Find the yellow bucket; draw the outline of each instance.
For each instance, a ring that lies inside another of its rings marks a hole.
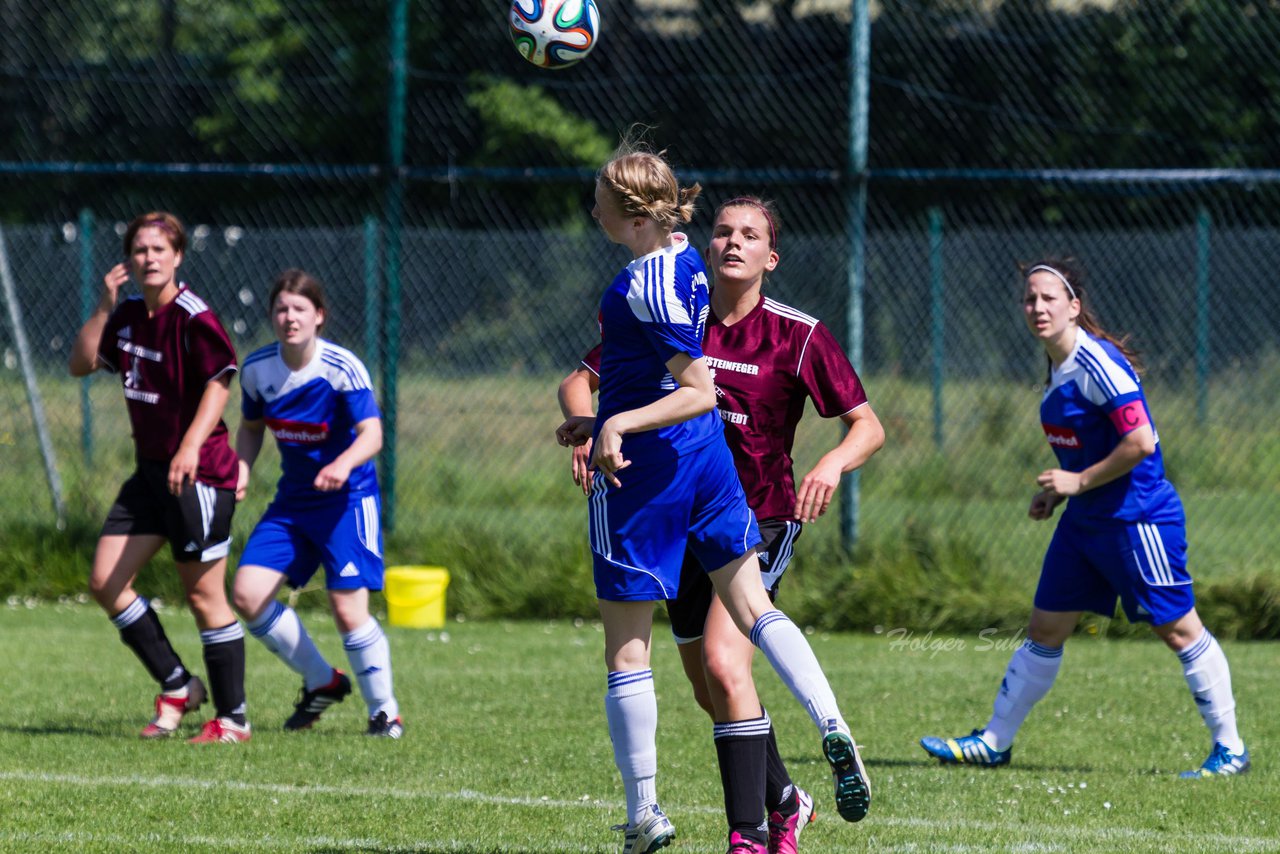
[[[445,622],[445,592],[450,579],[448,570],[442,567],[422,566],[399,566],[386,569],[384,577],[384,594],[388,607],[388,618],[391,625],[412,628],[441,628]]]

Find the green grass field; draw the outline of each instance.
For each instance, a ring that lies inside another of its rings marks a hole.
[[[400,743],[366,739],[358,697],[330,711],[312,732],[286,734],[279,729],[296,695],[295,677],[250,638],[247,688],[255,736],[249,744],[193,747],[179,740],[144,744],[135,735],[148,718],[154,686],[103,616],[89,605],[0,605],[0,655],[8,664],[0,709],[0,851],[225,851],[392,852],[617,851],[622,839],[608,827],[623,819],[622,795],[612,764],[602,705],[601,629],[593,622],[451,622],[445,632],[389,629],[407,733]],[[1227,643],[1243,730],[1255,759],[1252,774],[1231,780],[1180,782],[1174,772],[1197,765],[1209,746],[1173,656],[1157,642],[1074,639],[1061,677],[1025,727],[1009,769],[939,768],[915,744],[921,734],[957,734],[985,720],[1012,638],[906,636],[888,627],[882,635],[810,635],[865,751],[875,802],[867,820],[848,826],[834,815],[826,770],[811,723],[763,664],[756,672],[794,779],[817,794],[821,818],[801,839],[802,851],[1041,852],[1072,851],[1280,851],[1279,719],[1270,710],[1280,690],[1280,644]],[[692,702],[672,647],[658,628],[654,659],[661,713],[659,794],[680,833],[672,852],[723,852],[724,826],[709,723]],[[189,667],[204,673],[190,614],[168,608],[162,618]],[[311,612],[305,618],[325,653],[338,663],[343,655],[327,616]]]

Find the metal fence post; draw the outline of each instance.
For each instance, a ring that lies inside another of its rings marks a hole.
[[[365,361],[371,373],[377,372],[380,364],[379,349],[379,333],[380,296],[378,263],[379,259],[379,232],[377,220],[373,215],[367,215],[363,225],[365,318]]]
[[[81,323],[85,322],[93,311],[95,291],[93,284],[94,273],[93,264],[93,238],[94,216],[90,209],[84,207],[79,214],[78,230],[80,253],[80,293]],[[81,379],[79,392],[81,413],[81,442],[83,458],[86,466],[92,466],[93,450],[93,420],[90,393],[92,374]]]
[[[849,255],[848,268],[847,345],[850,358],[855,370],[861,371],[863,350],[863,302],[865,286],[868,127],[869,109],[870,20],[867,0],[851,0],[851,8],[850,126],[846,206],[848,222]],[[851,550],[857,541],[860,504],[860,473],[855,471],[845,475],[842,482],[841,521],[841,539],[846,550]]]
[[[933,402],[933,436],[935,445],[940,452],[944,445],[944,406],[943,401],[945,345],[945,317],[943,309],[944,290],[942,253],[944,220],[942,210],[936,206],[928,209],[931,312],[932,363],[931,378]]]
[[[403,169],[407,81],[407,45],[408,13],[407,0],[394,0],[391,8],[389,42],[390,82],[388,113],[388,168],[385,211],[386,221],[386,289],[383,311],[384,346],[383,355],[384,436],[382,477],[383,523],[387,531],[394,531],[396,514],[397,388],[401,302],[400,259],[404,187]]]

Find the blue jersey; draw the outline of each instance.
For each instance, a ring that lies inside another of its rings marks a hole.
[[[701,343],[709,312],[709,294],[706,271],[699,255],[683,234],[675,233],[669,246],[634,260],[613,280],[601,300],[600,315],[602,349],[596,432],[611,415],[645,406],[673,392],[678,387],[665,363],[680,352],[695,360],[703,357]],[[624,454],[631,460],[651,449],[663,448],[682,456],[724,435],[721,420],[714,410],[682,423],[624,436]]]
[[[345,490],[323,494],[312,486],[318,472],[353,444],[357,422],[380,416],[366,368],[353,353],[320,338],[312,362],[295,372],[288,367],[280,355],[280,344],[272,344],[256,350],[245,359],[241,372],[242,412],[244,419],[263,420],[277,441],[281,456],[282,474],[277,487],[277,500],[294,498],[347,500],[353,494],[369,494],[377,492],[376,470],[371,460],[352,470]]]
[[[1148,423],[1155,430],[1138,375],[1116,345],[1079,329],[1075,348],[1065,361],[1053,371],[1041,404],[1042,427],[1062,469],[1078,473],[1112,453],[1124,435]],[[1181,502],[1172,484],[1166,479],[1157,432],[1155,452],[1126,475],[1069,499],[1064,516],[1095,521],[1142,522],[1157,524],[1181,524],[1184,520]]]

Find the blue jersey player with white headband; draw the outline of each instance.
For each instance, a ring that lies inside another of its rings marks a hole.
[[[1050,689],[1058,673],[1065,643],[1085,610],[1112,616],[1118,598],[1130,622],[1147,622],[1181,660],[1184,675],[1214,744],[1200,768],[1181,773],[1185,779],[1237,774],[1249,770],[1250,758],[1237,729],[1229,667],[1221,647],[1197,615],[1186,557],[1185,519],[1179,495],[1165,476],[1159,440],[1131,353],[1124,341],[1103,330],[1087,304],[1082,271],[1072,259],[1048,259],[1025,267],[1024,314],[1031,332],[1045,347],[1050,370],[1041,407],[1042,426],[1060,466],[1040,473],[1029,511],[1031,519],[1048,520],[1064,500],[1068,501],[1045,557],[1025,642],[1010,661],[987,726],[964,737],[921,739],[922,748],[943,762],[997,766],[1010,762],[1013,739],[1030,710]]]
[[[278,342],[259,349],[246,358],[241,372],[242,420],[235,444],[240,463],[238,497],[243,498],[267,429],[271,431],[279,447],[282,471],[275,498],[247,541],[234,582],[234,602],[252,633],[304,680],[294,713],[284,723],[285,730],[309,729],[326,709],[352,692],[349,676],[330,665],[316,647],[294,610],[275,598],[283,582],[301,588],[322,563],[331,607],[346,653],[368,708],[367,735],[398,739],[404,730],[394,693],[388,640],[368,607],[370,590],[383,589],[383,566],[379,492],[373,458],[382,446],[381,420],[366,368],[354,354],[318,336],[326,318],[323,285],[303,270],[283,271],[274,284],[268,302]]]
[[[593,441],[589,528],[597,596],[605,632],[605,656],[608,673],[605,703],[615,762],[623,779],[628,811],[623,854],[646,854],[670,844],[676,832],[658,805],[655,780],[657,708],[649,657],[654,601],[676,598],[686,547],[698,558],[735,623],[762,651],[819,728],[834,776],[838,810],[850,820],[862,819],[871,801],[864,768],[829,684],[803,634],[771,601],[763,585],[755,549],[761,538],[715,412],[715,387],[700,346],[709,310],[707,277],[700,255],[674,226],[690,220],[700,186],[682,188],[664,158],[627,140],[598,174],[593,215],[610,240],[628,247],[634,258],[609,285],[599,305],[602,348],[598,415],[569,417],[556,432],[565,446]]]

